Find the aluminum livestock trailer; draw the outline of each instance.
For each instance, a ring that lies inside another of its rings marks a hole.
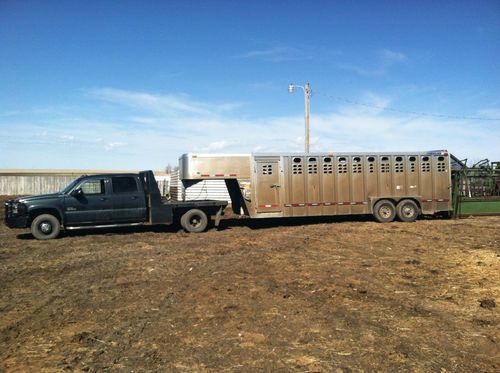
[[[189,153],[182,155],[179,161],[181,177],[184,183],[190,184],[209,179],[224,179],[230,195],[233,212],[255,218],[372,214],[379,222],[389,222],[397,218],[402,221],[413,221],[421,214],[452,213],[452,189],[450,156],[446,150],[438,151],[403,153],[337,153],[222,155]]]

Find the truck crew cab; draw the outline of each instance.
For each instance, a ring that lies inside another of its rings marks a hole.
[[[115,174],[83,176],[75,180],[58,193],[17,198],[5,203],[5,224],[11,228],[29,228],[36,239],[51,239],[57,237],[62,229],[66,230],[125,226],[163,224],[168,225],[178,221],[187,232],[201,232],[206,229],[211,216],[215,217],[216,226],[228,202],[221,201],[163,202],[152,171],[144,171],[139,173]]]

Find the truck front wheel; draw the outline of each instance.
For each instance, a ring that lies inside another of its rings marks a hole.
[[[185,231],[192,233],[198,233],[203,232],[206,228],[208,224],[208,218],[205,212],[201,210],[197,209],[191,209],[182,215],[180,222]]]
[[[59,235],[60,231],[60,223],[58,219],[54,216],[50,214],[43,214],[38,216],[32,221],[31,228],[31,233],[36,239],[43,240],[51,239],[55,238]]]

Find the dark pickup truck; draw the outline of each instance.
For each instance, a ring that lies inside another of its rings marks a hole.
[[[180,202],[167,202],[163,201],[152,171],[145,171],[135,174],[114,174],[83,176],[75,180],[58,193],[17,198],[5,203],[5,224],[12,228],[29,228],[36,239],[51,239],[57,237],[62,229],[66,230],[140,225],[167,224],[179,222],[187,232],[203,232],[207,227],[210,217],[214,217],[216,227],[228,202],[212,200]]]

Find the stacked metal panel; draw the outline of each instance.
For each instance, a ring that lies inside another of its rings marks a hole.
[[[216,180],[212,179],[206,180],[181,180],[179,177],[179,171],[173,171],[171,177],[170,195],[172,200],[179,201],[208,200],[218,200],[231,202],[229,194],[224,180]]]

